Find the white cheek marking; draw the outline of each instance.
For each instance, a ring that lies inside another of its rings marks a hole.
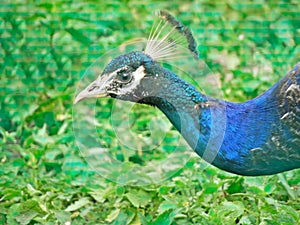
[[[122,89],[121,89],[119,94],[121,94],[122,95],[132,91],[134,89],[138,86],[142,78],[146,75],[144,71],[145,71],[145,68],[142,66],[141,66],[137,68],[137,70],[132,73],[133,77],[133,81],[129,84],[125,86],[124,85]]]
[[[140,81],[145,75],[144,70],[146,69],[142,66],[139,66],[137,70],[133,72],[133,76],[135,80],[136,81]]]

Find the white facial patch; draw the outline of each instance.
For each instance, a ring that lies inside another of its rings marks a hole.
[[[133,75],[134,79],[140,81],[145,75],[144,71],[145,69],[142,65],[141,66],[137,68],[137,70],[133,72]]]
[[[142,78],[146,75],[144,71],[145,71],[145,68],[141,65],[135,70],[137,71],[132,72],[133,79],[128,85],[124,85],[120,91],[119,95],[123,95],[129,92],[130,92],[136,88],[139,84]]]

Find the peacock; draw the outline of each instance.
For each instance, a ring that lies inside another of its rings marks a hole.
[[[116,57],[109,62],[100,76],[77,95],[74,101],[75,104],[86,98],[94,98],[109,97],[154,106],[161,110],[194,151],[206,161],[222,170],[241,175],[252,176],[270,175],[294,169],[300,167],[300,63],[290,70],[287,75],[265,92],[257,97],[242,103],[231,102],[208,96],[197,90],[194,86],[182,79],[170,69],[164,67],[159,61],[174,57],[180,57],[180,46],[185,44],[190,53],[195,58],[199,57],[196,42],[190,30],[168,13],[160,10],[159,15],[161,19],[159,25],[153,26],[145,48],[141,50],[136,50]]]

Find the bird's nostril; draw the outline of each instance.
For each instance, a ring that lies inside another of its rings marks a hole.
[[[95,85],[92,85],[89,89],[88,87],[88,92],[90,92],[97,88],[97,85],[93,84]]]

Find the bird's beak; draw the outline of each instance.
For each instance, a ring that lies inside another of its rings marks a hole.
[[[108,96],[108,95],[105,88],[106,84],[107,84],[108,76],[109,75],[105,74],[101,76],[100,76],[94,81],[90,84],[75,97],[74,104],[75,104],[79,102],[84,99],[89,98],[98,98]]]

